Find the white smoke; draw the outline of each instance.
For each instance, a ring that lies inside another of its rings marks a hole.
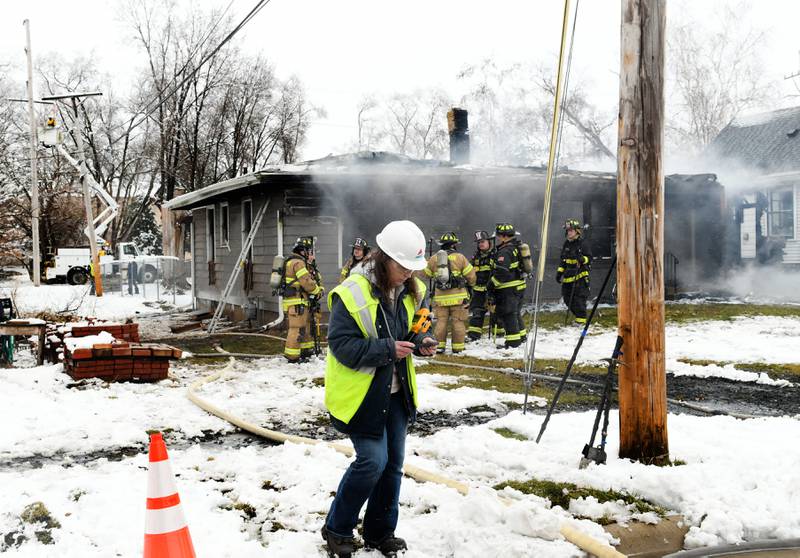
[[[781,264],[769,265],[761,265],[753,263],[728,272],[712,285],[705,286],[710,290],[722,290],[749,302],[768,302],[795,303],[800,304],[800,271]]]

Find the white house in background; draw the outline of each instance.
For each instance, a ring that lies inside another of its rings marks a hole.
[[[742,191],[740,199],[735,200],[736,219],[739,224],[740,256],[743,261],[758,261],[764,263],[781,262],[785,264],[800,265],[800,107],[795,107],[737,118],[721,131],[708,148],[710,155],[723,160],[730,160],[732,165],[743,165],[756,172],[752,188]]]

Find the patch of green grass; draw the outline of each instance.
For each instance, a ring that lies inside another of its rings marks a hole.
[[[800,376],[800,364],[796,363],[738,363],[733,366],[740,370],[753,372],[766,373],[773,379],[785,379],[791,381],[797,381]]]
[[[43,544],[48,545],[54,544],[54,541],[51,530],[61,528],[60,522],[52,516],[51,512],[46,507],[41,501],[27,505],[20,515],[21,522],[40,527],[34,531],[34,533],[38,541]]]
[[[487,390],[493,390],[503,393],[522,393],[524,388],[521,377],[490,370],[466,369],[456,367],[437,365],[432,360],[431,364],[418,368],[417,372],[421,374],[432,373],[457,377],[459,382],[438,385],[442,389],[451,390],[466,386]]]
[[[559,506],[566,510],[569,509],[570,500],[591,497],[596,498],[600,503],[622,501],[626,504],[633,505],[635,510],[639,513],[655,512],[662,517],[666,515],[667,510],[637,496],[624,492],[609,490],[603,490],[587,487],[580,487],[571,483],[561,483],[545,480],[532,479],[523,481],[509,481],[501,483],[495,486],[495,490],[501,490],[508,486],[525,494],[533,494],[548,499],[555,506]]]
[[[550,329],[556,329],[565,327],[565,322],[566,310],[554,311],[539,312],[537,318],[537,322],[541,328]],[[599,308],[596,313],[592,323],[594,327],[613,328],[617,326],[617,312],[616,308]],[[532,315],[524,315],[525,324],[530,328],[533,319]],[[571,326],[574,322],[574,318],[571,313],[566,323]],[[591,308],[590,304],[587,309],[587,315]]]
[[[282,354],[284,346],[283,342],[272,338],[251,336],[219,336],[219,342],[223,349],[229,352],[271,355]]]
[[[235,501],[230,504],[222,506],[221,505],[222,509],[235,510],[241,512],[246,520],[251,520],[255,518],[257,514],[256,508],[250,504],[245,502]]]
[[[449,355],[438,355],[429,361],[435,363],[438,361],[448,362],[456,364],[465,364],[473,366],[486,366],[496,368],[513,368],[518,370],[522,370],[524,366],[522,359],[488,359],[457,355],[457,356]],[[536,358],[534,373],[554,373],[561,374],[565,370],[568,363],[568,359],[546,359]],[[605,374],[607,369],[604,365],[588,364],[584,364],[578,363],[573,366],[572,372],[576,373],[593,374]]]
[[[454,383],[440,384],[439,389],[452,390],[462,387],[472,387],[477,389],[492,390],[504,393],[513,393],[520,394],[524,393],[524,386],[522,377],[491,370],[468,369],[448,366],[437,365],[433,359],[430,364],[417,368],[417,373],[421,374],[432,373],[457,377],[458,381]],[[560,397],[559,401],[560,405],[574,405],[597,404],[597,395],[575,393],[565,388]],[[554,394],[556,384],[546,385],[541,382],[534,382],[529,393],[532,397],[540,397],[551,401]],[[521,404],[507,402],[508,407],[513,409],[521,408]]]
[[[705,366],[716,365],[721,367],[732,364],[738,370],[759,373],[767,373],[772,379],[784,379],[792,381],[797,381],[800,376],[800,363],[779,363],[745,362],[720,361],[704,359],[679,358],[678,361],[695,366]]]
[[[687,323],[700,321],[721,320],[728,321],[738,317],[761,316],[800,317],[800,307],[783,305],[737,304],[713,303],[691,304],[681,303],[666,303],[665,308],[665,318],[668,323]],[[548,329],[556,329],[564,326],[565,311],[558,311],[540,312],[537,317],[540,327]],[[617,322],[617,308],[599,308],[593,321],[593,327],[616,328]],[[530,326],[533,316],[525,315],[525,322]],[[572,323],[571,315],[568,323]]]
[[[740,304],[705,303],[703,304],[666,304],[666,315],[667,321],[676,323],[710,320],[723,320],[727,321],[739,317],[764,316],[791,317],[800,317],[800,306],[776,305]]]
[[[654,463],[654,465],[662,467],[666,467],[683,466],[687,464],[686,461],[679,459],[667,459],[666,461]]]
[[[283,342],[266,337],[226,335],[211,335],[211,336],[176,338],[171,344],[185,351],[197,354],[210,354],[216,352],[216,347],[220,347],[226,351],[233,353],[264,354],[265,356],[283,353]],[[220,357],[186,358],[185,363],[206,365],[213,364],[225,364],[229,358],[220,353]]]
[[[59,522],[54,518],[52,516],[50,512],[42,502],[38,501],[25,507],[20,516],[21,520],[26,523],[32,524],[37,523],[43,523],[48,528],[60,528],[61,526]]]
[[[506,438],[519,440],[522,441],[526,441],[530,439],[526,436],[518,433],[514,431],[504,427],[494,428],[493,429],[496,433]]]

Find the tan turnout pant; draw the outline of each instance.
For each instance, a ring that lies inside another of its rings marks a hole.
[[[313,350],[314,344],[310,329],[310,314],[308,306],[300,305],[295,305],[288,308],[288,329],[284,352],[284,356],[290,361],[295,361],[300,359],[302,353],[308,353]]]
[[[434,306],[434,313],[437,319],[434,332],[436,338],[439,343],[439,349],[443,350],[446,344],[448,328],[449,324],[452,330],[451,347],[454,354],[465,349],[465,343],[467,324],[470,312],[462,304],[449,306]]]

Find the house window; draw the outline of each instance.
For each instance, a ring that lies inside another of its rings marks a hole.
[[[215,212],[214,208],[207,208],[206,215],[206,258],[208,262],[213,262],[215,259],[216,237],[215,216]]]
[[[769,192],[769,207],[768,212],[769,232],[770,236],[792,237],[794,234],[794,217],[793,188],[789,188],[777,189]]]
[[[221,243],[222,246],[229,247],[229,239],[230,241],[229,232],[229,207],[227,202],[220,203],[220,221]]]

